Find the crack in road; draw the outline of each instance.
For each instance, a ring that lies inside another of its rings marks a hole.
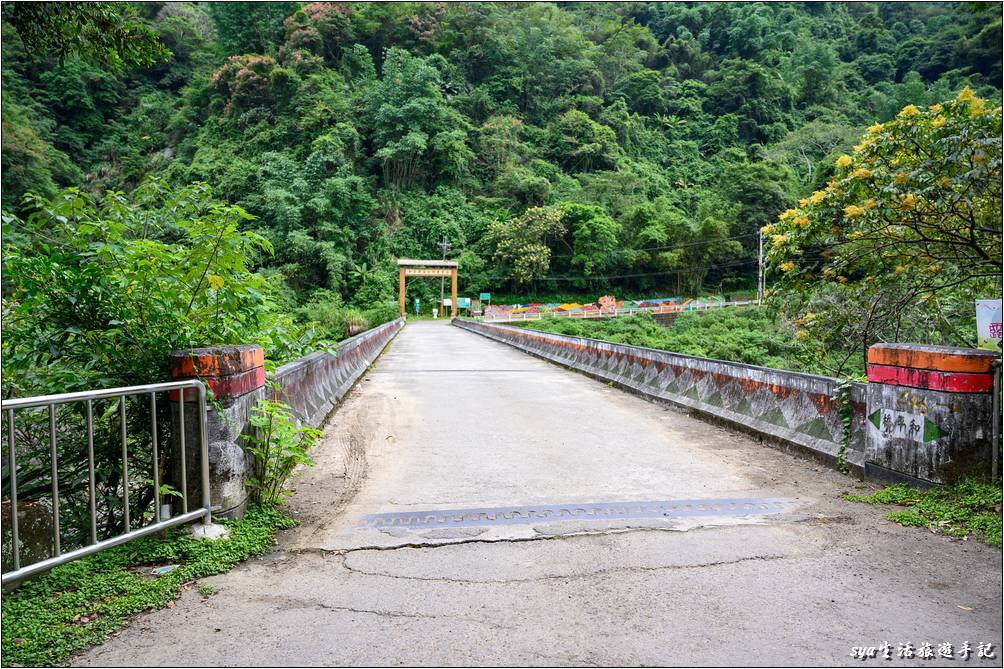
[[[329,604],[318,600],[297,598],[288,596],[281,596],[259,595],[251,600],[275,605],[280,610],[316,608],[320,609],[379,616],[383,617],[440,620],[444,619],[457,620],[478,624],[499,629],[516,629],[513,627],[497,625],[481,619],[454,615],[438,615],[423,613],[412,613],[401,611],[394,611],[362,608]]]
[[[590,537],[637,532],[678,532],[686,530],[674,527],[635,527],[631,528],[616,528],[599,531],[587,530],[556,534],[541,534],[525,537],[471,538],[414,541],[389,545],[372,544],[348,548],[334,549],[319,548],[315,549],[298,549],[308,551],[317,550],[327,554],[340,555],[363,551],[391,551],[405,549],[435,549],[453,546],[473,544],[520,543],[539,541],[549,541],[570,539],[582,537]]]
[[[757,521],[754,522],[731,523],[724,525],[715,523],[695,525],[691,527],[675,525],[620,527],[597,529],[587,529],[547,534],[539,527],[532,528],[537,534],[530,536],[485,538],[477,537],[428,539],[387,545],[371,544],[345,548],[305,547],[282,549],[285,553],[315,553],[339,555],[363,551],[391,551],[405,549],[432,549],[471,544],[521,543],[537,541],[562,540],[645,532],[688,532],[709,531],[726,527],[762,527],[770,523]],[[833,515],[834,516],[799,514],[778,518],[787,523],[795,524],[832,523],[849,523],[853,521],[849,516]]]
[[[346,555],[340,555],[342,568],[349,572],[362,575],[414,581],[443,582],[466,584],[497,584],[526,583],[583,579],[606,576],[619,573],[643,573],[720,567],[755,561],[774,561],[797,557],[789,555],[768,554],[751,556],[736,559],[684,565],[642,566],[614,567],[585,573],[564,575],[554,574],[535,577],[506,579],[463,579],[444,577],[430,577],[398,575],[376,571],[369,571],[348,565]]]

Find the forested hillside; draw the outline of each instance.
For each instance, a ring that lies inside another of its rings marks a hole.
[[[1001,80],[999,7],[974,3],[791,3],[756,4],[646,3],[556,4],[140,3],[133,8],[170,51],[148,67],[114,68],[71,52],[61,62],[53,54],[28,53],[17,30],[3,24],[3,201],[13,211],[26,191],[49,197],[61,186],[129,191],[154,174],[176,187],[204,180],[216,195],[257,217],[246,225],[269,240],[275,252],[259,262],[290,288],[289,300],[303,303],[319,288],[363,305],[394,296],[392,257],[439,257],[444,235],[461,261],[463,290],[586,292],[628,288],[686,294],[752,285],[758,230],[831,177],[834,162],[873,122],[889,120],[906,104],[925,106],[952,97],[967,84],[983,97],[998,99]],[[433,286],[414,281],[416,294]]]
[[[798,339],[811,368],[840,374],[861,364],[868,343],[891,339],[970,344],[973,338],[972,298],[1000,295],[1001,7],[990,3],[151,3],[3,3],[4,362],[7,394],[149,380],[162,374],[171,348],[226,342],[258,341],[274,364],[396,315],[396,257],[440,257],[444,239],[459,262],[461,291],[515,295],[690,295],[754,290],[759,238],[764,235],[771,309],[782,316],[780,336]],[[408,293],[430,307],[440,283],[415,280]]]

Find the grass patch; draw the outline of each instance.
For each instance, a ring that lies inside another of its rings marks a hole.
[[[990,484],[968,479],[955,485],[923,491],[916,490],[905,484],[898,484],[882,489],[871,495],[843,495],[846,500],[874,504],[896,504],[909,507],[909,511],[893,511],[886,514],[887,519],[905,526],[927,527],[948,536],[961,537],[975,536],[995,547],[1002,548],[1001,484]]]
[[[170,530],[167,538],[145,537],[58,567],[2,598],[2,666],[48,666],[65,664],[75,652],[103,642],[109,634],[123,627],[131,615],[172,605],[183,586],[196,579],[227,571],[250,556],[261,554],[270,549],[275,531],[292,526],[296,523],[278,509],[258,506],[249,508],[242,520],[229,522],[230,537],[213,541],[193,539],[185,528]],[[179,563],[179,568],[158,577],[149,576],[152,566]],[[203,595],[211,588],[198,588]]]

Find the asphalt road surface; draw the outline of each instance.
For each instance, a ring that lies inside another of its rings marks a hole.
[[[331,417],[313,469],[300,473],[290,507],[302,525],[281,534],[274,552],[206,581],[219,591],[205,599],[192,588],[171,608],[140,617],[106,644],[74,658],[78,665],[846,665],[1001,666],[1002,552],[973,540],[959,541],[884,521],[885,508],[842,501],[840,493],[872,489],[816,463],[769,447],[751,438],[645,400],[442,322],[410,323]],[[915,650],[951,642],[955,659],[897,658],[906,642]],[[854,647],[876,648],[890,644],[892,660],[851,658]],[[994,660],[977,658],[978,645],[992,642]],[[974,650],[968,661],[957,654],[964,641]]]

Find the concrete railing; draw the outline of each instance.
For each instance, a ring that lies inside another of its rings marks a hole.
[[[670,352],[514,327],[457,320],[454,324],[546,359],[616,384],[650,398],[664,401],[708,415],[781,444],[793,446],[832,462],[837,460],[843,432],[840,408],[834,399],[839,381],[831,378],[683,355]],[[865,384],[854,384],[851,389],[849,409],[852,413],[852,428],[846,448],[845,459],[849,465],[859,470],[864,466]]]
[[[209,441],[210,483],[213,513],[236,517],[242,514],[247,500],[246,481],[251,469],[251,461],[243,447],[241,436],[247,433],[252,410],[260,399],[268,398],[288,404],[301,424],[319,427],[337,403],[364,373],[403,326],[405,320],[397,319],[340,342],[335,353],[318,352],[282,366],[274,374],[275,389],[266,385],[261,348],[257,346],[226,346],[176,351],[171,354],[171,378],[199,378],[205,380],[212,390],[216,407],[210,405],[206,411]],[[186,414],[186,435],[195,429],[198,413],[190,409]],[[198,443],[194,438],[185,443]]]
[[[869,384],[851,383],[843,401],[837,399],[840,382],[833,378],[682,355],[676,353],[516,327],[458,320],[455,325],[649,397],[699,412],[776,443],[793,446],[833,464],[842,459],[860,475],[881,480],[900,480],[919,485],[948,483],[966,476],[988,477],[996,471],[993,443],[997,420],[992,402],[997,355],[987,351],[901,344],[878,344],[869,351]],[[843,416],[850,416],[850,425],[845,435]]]
[[[303,423],[315,427],[320,426],[333,408],[404,325],[404,320],[399,318],[340,342],[334,356],[324,352],[318,352],[286,364],[276,370],[275,380],[280,388],[275,399],[290,405]]]

